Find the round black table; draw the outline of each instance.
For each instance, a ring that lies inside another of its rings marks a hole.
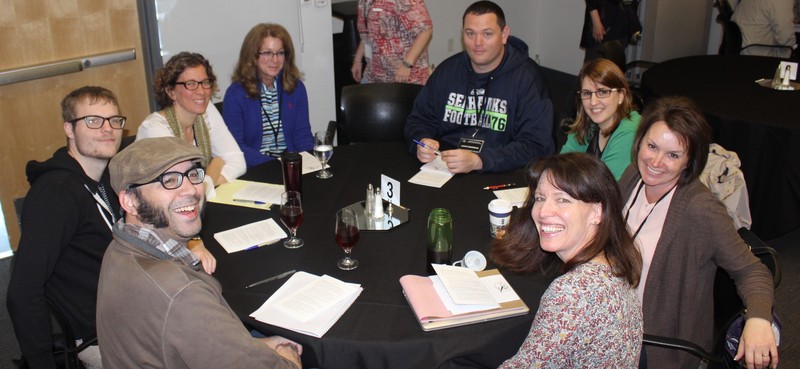
[[[335,177],[325,180],[318,179],[312,174],[303,175],[304,220],[297,235],[305,240],[305,247],[291,251],[279,244],[228,254],[213,239],[213,233],[270,217],[280,223],[276,206],[267,211],[210,203],[204,221],[203,236],[207,246],[218,260],[218,270],[215,274],[222,284],[227,301],[245,323],[268,335],[279,334],[304,344],[303,367],[343,368],[493,368],[515,353],[527,334],[540,299],[552,278],[537,275],[525,276],[501,271],[532,311],[528,315],[431,332],[422,331],[402,293],[398,278],[407,274],[426,275],[425,239],[427,216],[434,207],[445,207],[452,213],[454,225],[454,260],[459,260],[468,250],[478,250],[486,254],[489,242],[487,205],[494,197],[491,191],[481,190],[484,186],[512,182],[525,186],[525,180],[520,172],[493,174],[474,173],[457,175],[440,189],[411,184],[406,181],[417,172],[421,164],[407,152],[405,144],[381,143],[336,147],[330,165]],[[327,274],[347,282],[361,283],[364,290],[352,306],[322,338],[315,338],[261,323],[249,317],[286,279],[244,289],[247,284],[293,269],[319,275]],[[336,210],[362,200],[368,183],[379,186],[381,173],[401,182],[401,204],[410,209],[410,221],[389,231],[362,232],[361,240],[352,253],[361,265],[353,271],[340,271],[335,264],[344,254],[334,241],[334,219]],[[279,163],[272,162],[249,170],[243,179],[282,184]]]
[[[764,78],[770,80],[782,59],[756,56],[724,55],[705,55],[680,58],[660,63],[645,72],[642,79],[642,91],[646,98],[673,95],[688,96],[697,102],[713,130],[713,141],[738,154],[747,185],[753,222],[752,230],[762,238],[768,240],[778,237],[800,227],[800,116],[800,91],[778,91],[760,86],[755,81]]]

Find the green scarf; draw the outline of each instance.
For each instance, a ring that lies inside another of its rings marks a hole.
[[[206,166],[210,164],[212,158],[210,138],[207,126],[203,118],[203,115],[197,115],[197,116],[193,125],[194,136],[196,146],[200,148],[204,156]],[[174,106],[168,106],[164,111],[165,117],[174,135],[182,139],[185,139],[184,131],[178,121],[175,111]]]

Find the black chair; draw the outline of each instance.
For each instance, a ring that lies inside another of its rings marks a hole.
[[[339,145],[364,142],[381,142],[404,141],[404,128],[406,120],[412,109],[416,97],[422,87],[421,85],[401,83],[372,83],[346,86],[342,88],[342,92],[337,131],[339,136],[338,141]]]
[[[648,334],[644,334],[643,341],[644,345],[666,348],[687,352],[700,359],[707,368],[735,368],[739,367],[727,353],[724,346],[726,334],[729,328],[744,310],[744,305],[738,295],[735,284],[728,274],[720,267],[714,281],[714,349],[710,353],[696,344],[685,340]],[[781,269],[777,259],[777,252],[767,245],[748,229],[742,227],[738,232],[744,241],[750,246],[753,253],[772,272],[774,288],[778,288],[782,277]]]
[[[627,67],[625,49],[625,45],[623,45],[621,41],[617,40],[612,40],[601,43],[598,54],[604,58],[614,62],[624,73]]]

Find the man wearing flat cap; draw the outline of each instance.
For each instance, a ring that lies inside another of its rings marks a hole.
[[[162,137],[136,141],[113,158],[109,165],[112,186],[118,194],[124,218],[115,224],[112,231],[114,237],[104,257],[98,287],[97,328],[104,368],[300,368],[301,345],[281,337],[253,338],[223,298],[220,282],[201,270],[198,259],[187,249],[187,241],[201,230],[200,216],[205,205],[203,155],[196,147],[174,137]]]

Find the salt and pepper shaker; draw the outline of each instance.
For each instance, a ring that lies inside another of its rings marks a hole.
[[[369,219],[371,219],[373,214],[374,198],[375,194],[371,183],[369,183],[366,192],[366,197],[364,206],[364,210],[365,216]]]
[[[374,205],[373,209],[372,216],[375,219],[381,219],[385,216],[384,215],[383,201],[380,194],[380,189],[379,187],[375,189],[374,201]]]

